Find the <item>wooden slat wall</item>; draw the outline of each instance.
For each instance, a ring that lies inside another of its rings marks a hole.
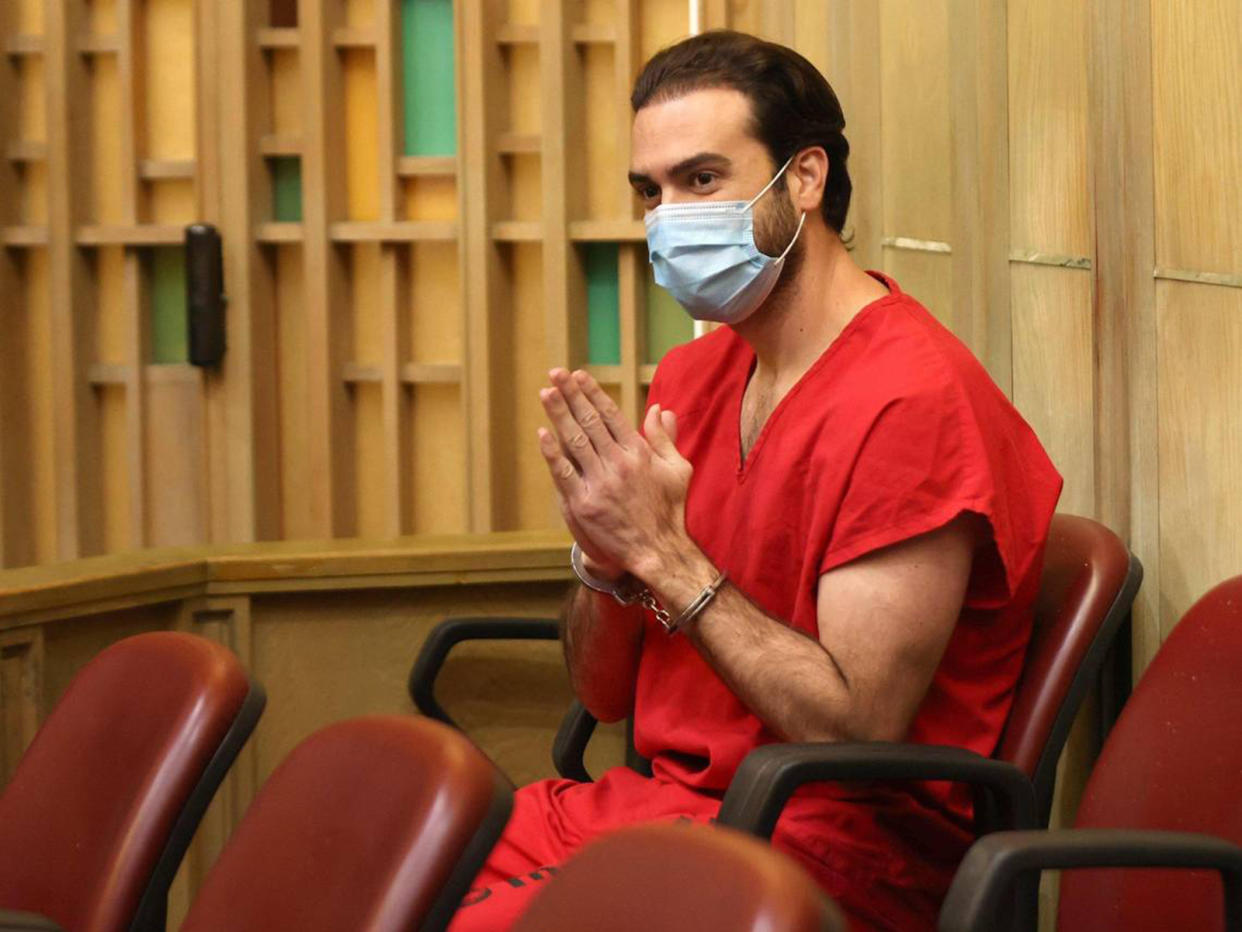
[[[1080,3],[1013,0],[1008,7],[1008,110],[1010,317],[1012,333],[1012,398],[1049,449],[1066,482],[1059,508],[1077,514],[1095,514],[1095,430],[1092,292],[1093,239],[1091,221],[1088,127],[1089,95],[1086,11]],[[1069,736],[1052,815],[1055,824],[1071,822],[1080,796],[1082,779],[1098,746],[1089,709]],[[1056,897],[1056,879],[1046,876],[1041,889],[1047,905]]]
[[[345,535],[356,529],[352,479],[355,462],[349,388],[343,377],[344,364],[351,358],[352,329],[347,316],[347,255],[330,240],[329,224],[347,217],[347,205],[342,57],[334,45],[334,31],[344,24],[344,11],[336,0],[305,0],[299,3],[301,90],[304,97],[302,167],[303,203],[302,239],[304,280],[300,297],[305,310],[306,355],[306,422],[305,459],[309,531],[320,536]]]
[[[930,4],[887,0],[877,6],[845,2],[830,4],[834,39],[825,53],[852,125],[852,174],[860,189],[851,218],[859,258],[871,265],[880,241],[884,266],[966,339],[1036,428],[1068,480],[1062,509],[1098,515],[1128,538],[1148,571],[1135,628],[1135,663],[1142,668],[1176,619],[1212,582],[1242,570],[1228,485],[1237,480],[1242,440],[1231,433],[1238,391],[1233,367],[1203,365],[1226,354],[1235,338],[1232,310],[1242,267],[1242,236],[1233,205],[1239,203],[1240,100],[1238,5],[1227,0],[1201,7],[1174,0],[1157,3],[965,3],[954,0]]]
[[[17,373],[24,357],[25,343],[25,314],[20,256],[5,237],[0,244],[0,296],[8,296],[0,300],[0,331],[8,336],[0,345],[0,451],[0,565],[18,565],[34,560],[33,547],[20,529],[31,525],[27,497],[19,485],[19,468],[25,473],[29,455],[25,443],[29,435],[26,407],[18,402],[17,386],[21,383]],[[0,140],[18,140],[18,95],[21,82],[16,55],[8,55],[0,65]],[[21,193],[18,163],[8,158],[0,158],[0,227],[10,230],[22,227]],[[17,9],[13,4],[1,4],[0,9],[0,42],[18,34]]]
[[[598,373],[635,419],[641,415],[651,371],[645,342],[646,263],[635,205],[626,186],[629,85],[642,59],[689,28],[686,0],[456,2],[459,120],[457,154],[413,158],[403,153],[400,0],[301,0],[294,25],[272,22],[268,2],[219,5],[200,0],[26,0],[5,6],[5,137],[3,285],[7,351],[4,440],[0,450],[0,563],[13,565],[137,547],[205,541],[553,526],[557,519],[531,435],[541,416],[533,391],[549,366],[586,364],[583,242],[616,243],[622,364]],[[152,362],[153,248],[176,250],[185,222],[217,223],[225,241],[230,351],[218,372]],[[299,160],[302,219],[276,221],[271,177],[274,157]],[[774,21],[753,4],[723,6],[717,22],[760,28]],[[608,145],[579,146],[587,122],[607,129]],[[581,84],[595,94],[588,108],[575,90]]]
[[[226,236],[223,243],[228,280],[229,347],[218,378],[211,380],[211,487],[212,539],[242,540],[282,537],[280,441],[282,427],[278,327],[276,292],[284,246],[265,246],[250,236]],[[232,116],[219,140],[218,170],[219,214],[221,229],[253,231],[274,217],[273,197],[260,147],[266,131],[274,124],[275,101],[294,94],[273,95],[268,63],[274,55],[263,50],[255,38],[268,19],[261,4],[226,4],[216,9],[217,106],[232,100]],[[200,62],[200,88],[213,83]],[[286,53],[271,69],[287,63],[295,53]],[[212,147],[200,129],[200,150]],[[204,123],[211,107],[204,106]]]
[[[1238,478],[1242,469],[1242,368],[1227,355],[1242,346],[1242,231],[1237,208],[1242,201],[1242,84],[1237,63],[1242,59],[1242,8],[1232,0],[1211,0],[1188,7],[1168,0],[1150,0],[1151,122],[1155,249],[1154,344],[1158,349],[1158,472],[1160,588],[1159,630],[1162,637],[1185,606],[1219,579],[1242,571],[1242,539],[1237,531],[1242,515]]]

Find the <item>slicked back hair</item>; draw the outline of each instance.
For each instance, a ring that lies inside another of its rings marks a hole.
[[[783,165],[794,153],[818,145],[826,151],[830,163],[821,208],[826,223],[840,235],[843,229],[852,191],[847,165],[849,146],[844,134],[845,121],[839,101],[826,79],[806,58],[789,48],[747,34],[726,30],[712,30],[679,42],[658,52],[644,65],[631,94],[631,105],[635,114],[645,106],[674,99],[694,91],[712,88],[729,88],[739,91],[749,99],[753,116],[752,134],[765,146],[776,166]]]

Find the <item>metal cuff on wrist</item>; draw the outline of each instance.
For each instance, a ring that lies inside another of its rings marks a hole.
[[[627,573],[616,581],[603,580],[595,576],[586,568],[580,546],[575,542],[571,548],[571,565],[576,575],[583,584],[592,590],[610,595],[621,605],[627,606],[639,601],[645,589],[640,582]]]
[[[676,633],[706,609],[709,604],[713,601],[719,590],[727,580],[727,573],[720,571],[714,581],[702,589],[696,597],[678,617],[670,622],[666,622],[664,618],[660,618],[665,628],[667,634],[672,635]]]
[[[591,590],[611,595],[619,604],[627,606],[639,602],[652,613],[668,635],[675,634],[707,608],[727,580],[727,574],[721,570],[713,581],[702,589],[691,603],[674,619],[670,614],[655,598],[652,592],[638,580],[626,574],[615,582],[604,580],[595,576],[586,568],[580,546],[575,542],[571,548],[571,566],[581,582]]]

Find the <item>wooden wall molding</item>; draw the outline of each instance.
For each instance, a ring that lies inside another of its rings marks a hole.
[[[417,535],[385,543],[366,540],[315,541],[150,550],[0,571],[0,632],[50,620],[78,617],[139,605],[217,597],[238,597],[259,593],[421,586],[447,586],[483,583],[569,580],[568,551],[570,540],[566,533],[516,531],[477,535]]]
[[[99,461],[98,436],[93,419],[91,388],[85,377],[85,361],[90,359],[94,338],[89,297],[90,280],[85,258],[73,239],[88,196],[87,163],[78,155],[84,140],[74,129],[85,124],[82,113],[88,89],[86,63],[73,47],[85,15],[82,0],[46,4],[44,61],[48,190],[48,273],[53,358],[52,391],[56,415],[54,423],[56,528],[57,557],[66,560],[103,550],[101,491],[91,480],[89,464]]]
[[[301,44],[299,52],[305,106],[303,111],[305,144],[302,155],[304,303],[306,307],[309,407],[307,471],[311,497],[309,525],[322,536],[349,536],[356,526],[355,498],[351,495],[355,465],[354,436],[347,386],[339,379],[343,366],[351,357],[349,306],[344,254],[331,240],[329,224],[346,216],[346,194],[342,167],[345,163],[345,144],[340,102],[343,82],[340,55],[333,43],[333,32],[340,25],[341,5],[331,0],[304,0],[299,5]]]
[[[35,735],[44,715],[43,696],[44,635],[40,625],[0,631],[0,720],[3,724],[3,759],[0,771],[6,781],[12,774],[20,757]]]
[[[6,244],[0,244],[0,296],[6,296],[0,303],[0,329],[7,337],[0,345],[0,420],[7,428],[0,431],[0,567],[33,562],[33,551],[28,538],[22,539],[21,528],[30,526],[28,497],[21,489],[24,462],[28,455],[21,440],[28,435],[24,406],[18,404],[15,384],[26,341],[26,330],[18,252]],[[19,89],[16,70],[9,60],[0,63],[0,139],[14,139],[17,134],[17,105]],[[23,219],[18,212],[19,187],[16,163],[0,158],[0,228],[17,228]],[[0,3],[0,37],[14,37],[16,26],[16,10],[13,5]]]

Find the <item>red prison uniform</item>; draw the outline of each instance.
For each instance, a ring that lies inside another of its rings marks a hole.
[[[773,411],[743,463],[740,452],[740,404],[755,358],[747,343],[725,327],[669,353],[660,366],[648,400],[677,413],[679,450],[694,465],[686,517],[689,534],[734,585],[770,616],[817,638],[817,583],[821,575],[869,552],[941,527],[965,511],[986,517],[992,538],[976,555],[962,613],[907,737],[911,742],[956,745],[990,756],[997,744],[1027,645],[1047,530],[1062,483],[1036,437],[968,350],[892,280],[878,274],[891,293],[863,308]],[[653,779],[616,767],[592,785],[551,779],[520,789],[511,822],[450,928],[452,932],[505,930],[551,872],[585,842],[608,829],[644,820],[713,818],[731,777],[748,750],[778,740],[726,686],[684,637],[668,637],[648,616],[639,667],[635,711],[635,747],[653,761]],[[789,802],[773,842],[799,859],[848,913],[853,929],[929,930],[954,868],[972,838],[968,790],[940,783],[921,785],[819,785],[805,789]]]

